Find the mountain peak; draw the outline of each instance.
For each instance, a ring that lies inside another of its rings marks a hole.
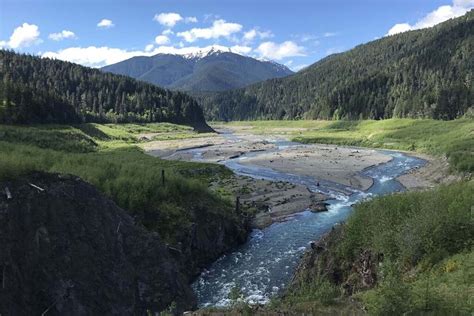
[[[213,55],[218,55],[222,53],[230,52],[232,53],[231,49],[229,48],[217,45],[213,45],[206,47],[199,50],[199,51],[182,55],[184,58],[189,59],[198,59]]]
[[[277,78],[293,74],[287,67],[273,62],[262,62],[252,57],[234,53],[230,48],[217,45],[213,45],[196,50],[190,51],[186,54],[158,54],[147,58],[126,60],[116,64],[103,67],[104,71],[131,76],[138,79],[172,89],[188,91],[220,91],[238,88],[260,81],[273,78]]]

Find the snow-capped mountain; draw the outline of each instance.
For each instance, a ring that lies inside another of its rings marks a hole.
[[[234,53],[230,48],[214,45],[193,53],[180,55],[166,54],[158,54],[150,57],[142,56],[136,57],[111,65],[101,68],[105,71],[129,76],[172,89],[196,92],[205,91],[222,91],[241,87],[263,80],[287,76],[293,73],[290,69],[285,66],[272,61],[264,61]]]

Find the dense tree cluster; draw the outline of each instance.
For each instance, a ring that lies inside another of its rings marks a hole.
[[[103,72],[71,63],[15,53],[7,50],[0,50],[0,122],[7,123],[71,123],[84,121],[91,122],[169,122],[203,126],[205,123],[201,108],[194,99],[183,93],[170,91],[127,77]]]
[[[474,10],[463,16],[446,22],[432,28],[408,32],[383,38],[357,47],[347,52],[330,56],[295,74],[286,78],[270,80],[241,89],[215,94],[200,95],[200,99],[208,118],[222,120],[257,119],[295,119],[302,118],[337,119],[341,118],[352,119],[366,118],[379,119],[394,117],[419,117],[441,119],[453,119],[462,115],[473,105],[474,95],[473,81],[474,65]]]

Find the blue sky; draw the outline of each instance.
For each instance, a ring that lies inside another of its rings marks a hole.
[[[67,60],[89,66],[99,67],[138,55],[152,55],[158,53],[191,53],[211,45],[217,45],[245,55],[274,60],[297,70],[333,53],[347,50],[355,46],[390,34],[431,26],[450,18],[459,16],[474,7],[474,0],[286,0],[222,0],[218,1],[184,0],[163,1],[157,0],[115,1],[87,0],[0,0],[0,46],[18,51]]]

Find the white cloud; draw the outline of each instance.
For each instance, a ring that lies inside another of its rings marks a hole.
[[[179,21],[183,20],[183,18],[180,14],[171,12],[169,13],[164,13],[156,14],[153,19],[154,20],[163,25],[171,28],[175,26]]]
[[[146,46],[144,51],[137,50],[135,51],[129,51],[117,48],[103,47],[97,47],[93,46],[87,47],[72,47],[60,50],[56,52],[49,51],[42,54],[42,57],[45,57],[68,61],[91,67],[101,67],[128,59],[137,56],[152,56],[158,54],[177,54],[182,55],[195,54],[210,51],[211,49],[225,51],[232,51],[241,54],[246,54],[251,51],[251,48],[246,46],[235,46],[229,47],[217,45],[213,45],[205,47],[192,46],[186,47],[162,46],[154,47],[152,43]]]
[[[197,23],[198,21],[199,20],[195,17],[186,17],[185,19],[185,23]]]
[[[222,19],[220,19],[213,22],[212,26],[208,28],[194,28],[190,30],[183,32],[179,32],[177,35],[183,38],[188,42],[193,42],[200,38],[205,39],[216,39],[220,37],[228,37],[233,34],[241,31],[242,25],[235,23],[229,23]]]
[[[386,36],[392,35],[403,32],[430,27],[450,19],[458,17],[463,15],[471,9],[474,8],[474,0],[454,0],[452,5],[444,5],[439,7],[435,10],[429,13],[421,19],[412,25],[408,23],[400,23],[396,24],[387,32]]]
[[[145,52],[149,52],[153,50],[154,49],[154,45],[152,44],[148,44],[150,45],[146,45],[145,48]]]
[[[174,33],[171,29],[167,29],[163,31],[162,34],[165,35],[173,35]]]
[[[77,38],[74,32],[68,30],[64,30],[58,33],[50,33],[48,37],[52,40],[57,41],[61,41],[61,40],[70,38],[71,39]]]
[[[244,42],[250,42],[253,40],[258,37],[261,39],[263,39],[273,37],[273,35],[271,31],[259,31],[258,29],[254,28],[244,33],[243,38],[242,38]]]
[[[245,32],[243,38],[245,40],[251,41],[252,40],[257,36],[257,32],[256,29],[252,29],[252,30]]]
[[[272,42],[267,42],[261,43],[255,51],[260,55],[260,57],[271,59],[280,60],[287,57],[301,56],[305,56],[304,47],[298,45],[292,41],[286,41],[280,44]]]
[[[46,52],[42,54],[42,57],[46,57],[68,61],[84,65],[86,66],[97,67],[115,63],[132,57],[138,55],[143,52],[128,52],[128,51],[116,48],[89,46],[91,47],[72,47],[60,50],[57,52]]]
[[[111,20],[107,19],[102,19],[97,25],[97,27],[104,28],[110,28],[114,26],[115,26]]]
[[[38,26],[33,24],[24,23],[15,29],[10,37],[9,41],[0,41],[0,47],[7,47],[15,49],[18,48],[31,46],[32,45],[41,43],[43,41],[39,38],[40,32]]]
[[[155,43],[159,45],[164,45],[169,43],[170,41],[170,39],[165,35],[157,35],[155,39]]]
[[[242,45],[235,45],[230,47],[231,51],[238,54],[245,55],[251,52],[252,50],[252,48],[248,46]]]
[[[400,23],[396,24],[390,29],[386,35],[392,35],[408,31],[412,29],[412,27],[410,24],[406,23]]]

